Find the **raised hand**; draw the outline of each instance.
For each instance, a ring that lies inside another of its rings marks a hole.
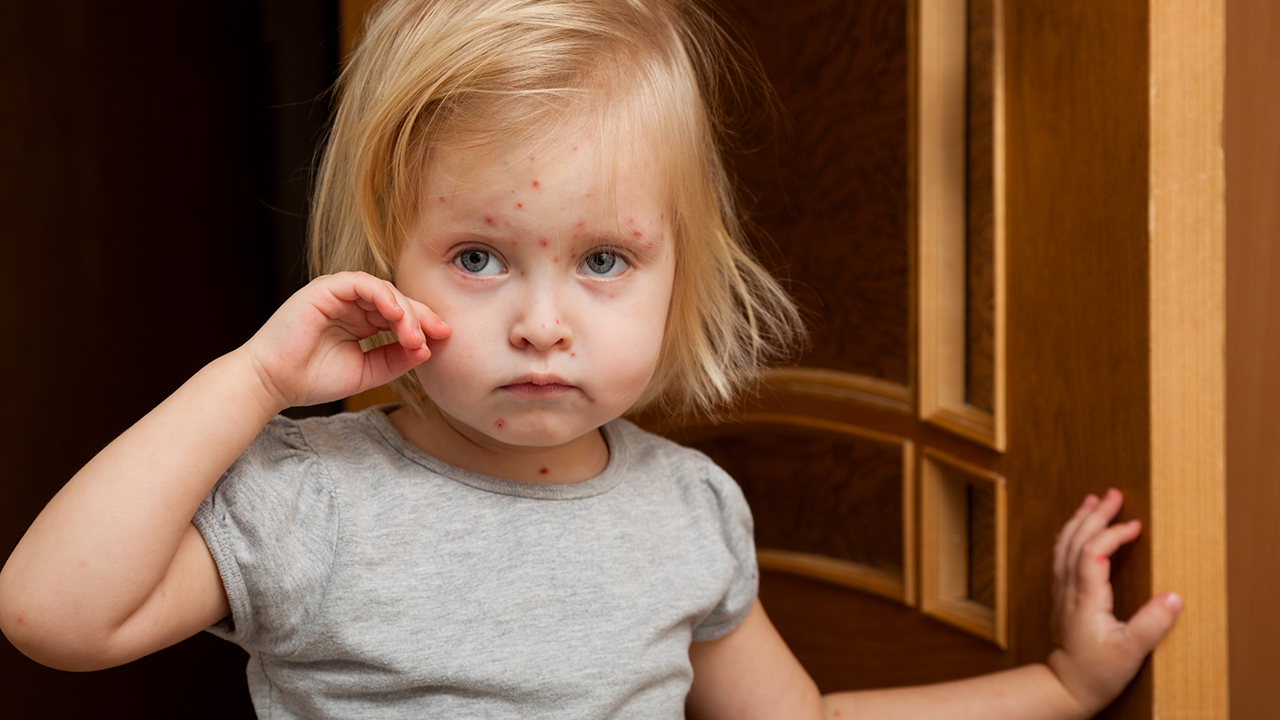
[[[237,351],[251,364],[269,395],[282,407],[315,404],[340,399],[393,380],[431,357],[426,338],[440,340],[449,336],[451,330],[430,308],[403,295],[389,282],[358,271],[318,277],[287,300],[250,341]],[[358,342],[386,329],[394,332],[399,341],[365,352]]]
[[[1174,592],[1165,593],[1152,598],[1126,623],[1114,617],[1112,587],[1110,581],[1110,558],[1120,546],[1137,538],[1142,529],[1138,519],[1111,526],[1123,503],[1122,493],[1112,488],[1101,499],[1090,494],[1059,534],[1054,551],[1054,630],[1057,647],[1047,662],[1087,716],[1092,715],[1112,701],[1135,675],[1144,659],[1170,630],[1182,610],[1182,601]]]

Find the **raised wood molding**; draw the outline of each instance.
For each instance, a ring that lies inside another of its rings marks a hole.
[[[1175,590],[1183,596],[1187,610],[1153,657],[1154,682],[1153,713],[1154,718],[1227,718],[1228,707],[1225,515],[1225,219],[1222,127],[1225,66],[1225,4],[1223,0],[1172,0],[1150,3],[1149,184],[1151,495],[1152,590],[1157,593]]]
[[[994,123],[993,132],[994,172],[994,383],[993,412],[987,412],[966,403],[966,325],[967,137],[966,84],[968,5],[965,0],[917,0],[913,14],[913,96],[911,120],[913,180],[912,205],[917,300],[919,417],[946,430],[1001,451],[1008,447],[1005,425],[1005,211],[1003,37],[1003,3],[995,3],[993,71]]]
[[[769,370],[764,375],[765,392],[785,392],[860,403],[868,406],[910,414],[913,410],[912,389],[901,384],[873,377],[840,371],[818,368],[789,367]]]
[[[822,581],[870,593],[909,604],[903,579],[884,571],[863,565],[817,555],[765,548],[756,550],[760,569],[775,571]]]
[[[845,435],[901,448],[902,476],[902,577],[864,565],[811,554],[761,548],[757,551],[761,568],[828,582],[874,594],[914,606],[918,601],[917,570],[917,507],[915,446],[909,439],[845,423],[806,416],[764,411],[737,412],[719,424],[687,425],[654,423],[646,424],[650,430],[661,433],[679,429],[693,437],[733,433],[734,425],[782,425],[817,430],[835,435]]]
[[[920,461],[921,550],[920,609],[926,614],[991,641],[1003,649],[1008,647],[1008,507],[1006,481],[1004,477],[930,448],[924,448]],[[989,485],[995,492],[995,604],[992,608],[968,599],[968,515],[963,483],[955,480],[956,475],[965,483]]]

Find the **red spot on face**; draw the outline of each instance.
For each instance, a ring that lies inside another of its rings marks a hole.
[[[643,237],[643,232],[640,230],[635,230],[632,234],[635,238],[639,239]]]
[[[526,274],[524,270],[521,270],[520,272],[520,276],[524,277]]]
[[[492,216],[485,216],[484,220],[486,225],[492,225],[494,224],[494,220]]]
[[[585,197],[591,197],[591,193],[590,192],[586,192],[588,193],[585,193]]]
[[[1095,562],[1100,565],[1104,565],[1108,563],[1108,559],[1105,555],[1100,555],[1095,558]]]
[[[517,208],[523,208],[523,204],[518,202],[515,206]]]
[[[584,227],[585,225],[585,220],[579,220],[576,224],[577,227]]]
[[[445,197],[443,196],[439,196],[438,199],[438,201],[442,203],[445,202]]]
[[[536,188],[540,187],[540,181],[536,179],[532,181],[532,187]]]
[[[548,468],[544,467],[539,470],[539,473],[544,475],[548,474],[549,470]]]
[[[541,247],[547,247],[549,243],[547,239],[545,238],[539,238],[539,243]]]
[[[15,619],[19,624],[25,623],[25,615],[20,612],[16,614]]]
[[[616,298],[616,295],[612,294],[610,294],[610,298]]]
[[[578,147],[577,145],[574,145],[572,148],[573,151],[577,151]]]
[[[555,322],[558,326],[560,324],[560,320],[558,319],[556,319]]]
[[[559,257],[557,256],[553,258],[553,263],[558,263],[559,259]]]
[[[588,397],[589,402],[593,404],[596,404],[597,400],[593,397]]]
[[[496,428],[501,430],[504,426],[504,422],[502,419],[498,419],[495,424]]]
[[[572,357],[576,357],[576,352],[571,352],[570,356]]]

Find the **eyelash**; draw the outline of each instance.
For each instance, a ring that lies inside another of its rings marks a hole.
[[[623,267],[617,274],[611,275],[600,275],[592,273],[587,273],[589,276],[604,279],[612,279],[634,266],[633,260],[624,252],[618,248],[610,246],[595,247],[582,255],[582,259],[579,263],[579,267],[583,267],[591,257],[604,253],[607,253],[613,256],[617,262],[622,263]],[[611,264],[609,270],[614,269]]]
[[[487,277],[499,274],[506,270],[506,265],[496,253],[484,247],[473,246],[461,249],[454,256],[452,260],[453,265],[465,274],[477,277]],[[492,272],[481,274],[480,272],[469,270],[464,264],[463,258],[470,253],[476,252],[483,253],[487,256],[487,260],[481,269],[487,268],[490,263],[495,262],[499,263],[499,268]]]
[[[505,263],[496,252],[481,246],[462,247],[451,259],[452,264],[465,274],[475,277],[488,277],[504,273],[507,269]],[[612,279],[634,266],[634,262],[627,253],[614,246],[600,246],[591,249],[582,255],[578,267],[583,268],[591,257],[606,253],[613,256],[616,263],[621,263],[623,267],[616,273],[611,275],[594,273],[584,270],[584,274],[594,278],[605,279]],[[488,268],[491,263],[498,263],[499,267],[491,272],[483,273],[469,269],[464,265],[464,258],[470,253],[483,253],[488,257],[480,270]],[[606,273],[611,272],[616,265],[610,265]]]

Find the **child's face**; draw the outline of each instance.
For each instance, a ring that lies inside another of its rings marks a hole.
[[[416,371],[428,395],[444,415],[505,444],[551,447],[579,438],[626,411],[640,396],[657,365],[676,269],[669,211],[645,157],[602,158],[590,132],[574,125],[558,128],[550,142],[494,158],[478,151],[456,150],[436,153],[425,176],[417,216],[409,230],[396,268],[395,283],[407,295],[428,305],[450,325],[453,334],[444,341],[430,341],[433,357]]]

